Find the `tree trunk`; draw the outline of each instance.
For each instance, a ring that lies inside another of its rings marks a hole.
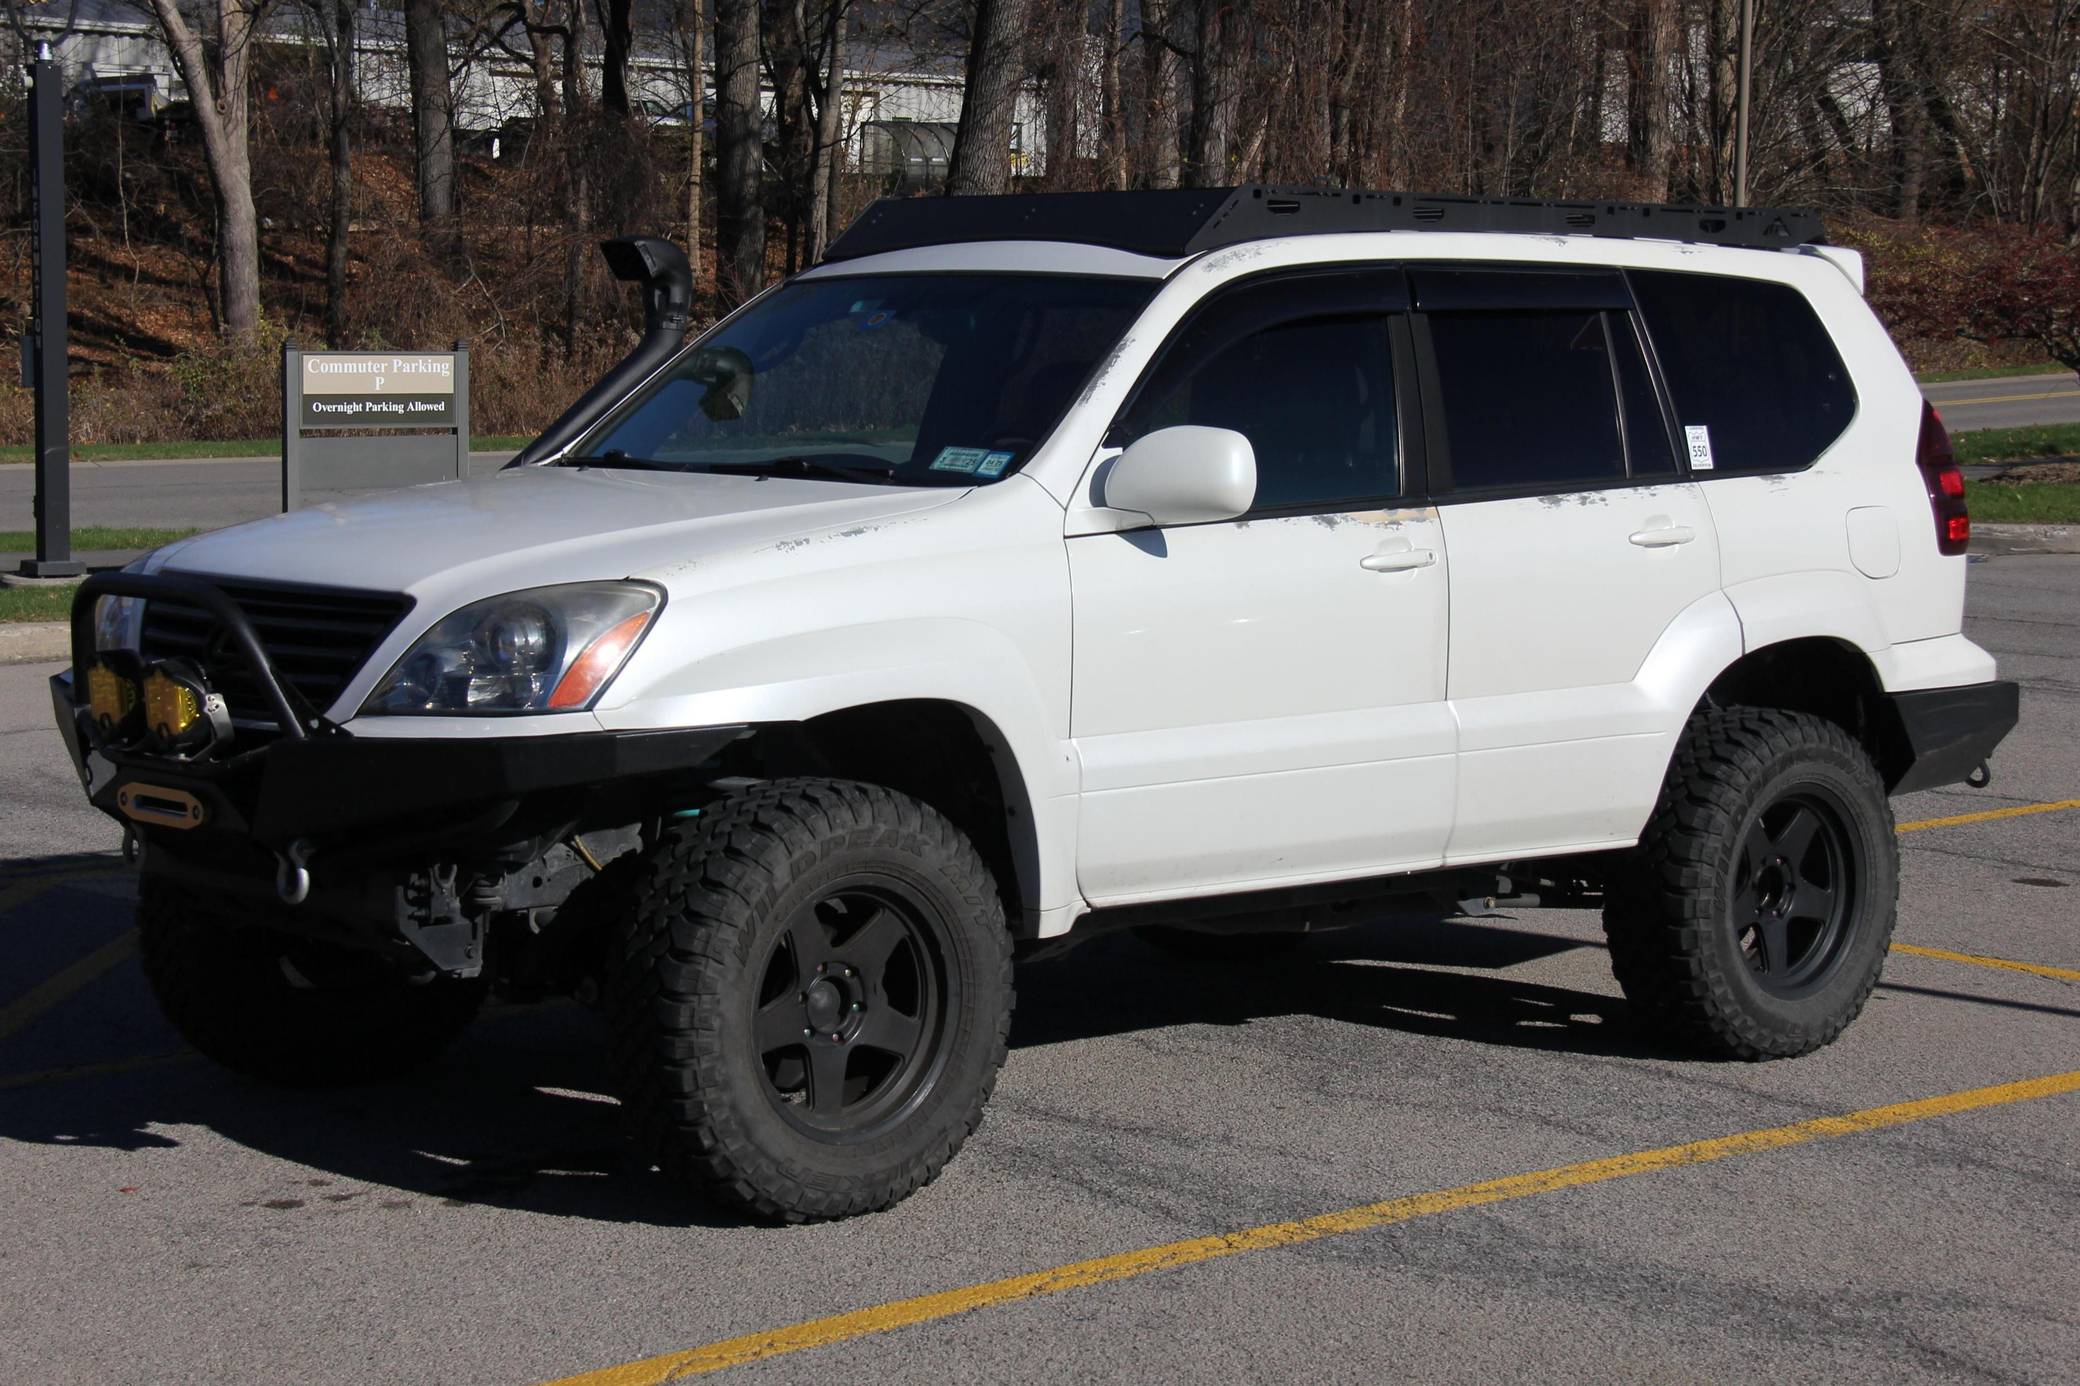
[[[827,9],[828,31],[813,164],[806,262],[812,264],[820,260],[834,234],[836,172],[843,162],[843,98],[846,55],[846,28],[849,18],[846,0],[830,0]]]
[[[766,224],[761,182],[762,166],[759,53],[760,15],[757,0],[715,0],[717,89],[716,130],[718,172],[717,225],[717,308],[726,312],[763,288],[765,280]]]
[[[1010,184],[1010,140],[1022,78],[1022,45],[1029,0],[979,0],[966,65],[965,91],[949,167],[947,195],[1003,194]],[[1058,157],[1058,151],[1049,150],[1050,159]]]
[[[1121,79],[1121,52],[1126,39],[1126,0],[1110,0],[1104,37],[1104,59],[1101,72],[1102,158],[1105,186],[1115,191],[1128,188],[1128,158],[1126,124]]]
[[[1895,214],[1909,222],[1920,219],[1929,138],[1926,94],[1912,59],[1911,19],[1902,0],[1873,0],[1871,9],[1875,57],[1889,124]]]
[[[327,279],[326,337],[328,346],[338,350],[346,343],[345,306],[353,193],[350,129],[354,92],[354,0],[330,0],[332,43],[329,100],[329,156],[331,187],[326,253]]]
[[[1627,168],[1636,177],[1635,193],[1645,200],[1660,202],[1668,200],[1672,145],[1669,126],[1669,83],[1676,31],[1673,0],[1634,0],[1627,27]]]
[[[216,28],[214,50],[208,50],[183,16],[176,0],[149,0],[179,72],[190,94],[196,123],[200,130],[215,200],[223,333],[234,338],[251,333],[259,324],[259,236],[250,175],[250,67],[256,7],[252,0],[218,0],[211,17]]]
[[[1170,43],[1170,24],[1173,17],[1173,0],[1143,0],[1141,9],[1144,104],[1143,131],[1140,180],[1146,187],[1175,188],[1180,180],[1178,97],[1180,62]]]
[[[1236,68],[1230,48],[1238,34],[1226,0],[1198,0],[1194,57],[1191,66],[1193,104],[1185,182],[1194,187],[1222,186],[1231,180],[1230,159],[1236,108]]]
[[[706,85],[706,17],[703,12],[703,0],[686,0],[684,12],[687,89],[689,93],[687,222],[686,251],[697,272],[700,263],[702,186],[703,180]]]
[[[1707,21],[1707,60],[1709,67],[1707,98],[1708,149],[1705,196],[1710,202],[1723,203],[1731,201],[1733,130],[1737,89],[1737,55],[1740,0],[1710,0]]]
[[[455,185],[451,87],[449,81],[447,41],[440,0],[406,0],[405,13],[409,82],[414,125],[415,177],[420,219],[438,249],[452,249]]]
[[[624,117],[632,115],[632,105],[628,88],[627,75],[633,41],[631,12],[633,0],[605,0],[602,67],[601,107],[607,114]]]

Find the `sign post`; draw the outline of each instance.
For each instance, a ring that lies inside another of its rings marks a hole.
[[[285,512],[302,506],[306,491],[386,488],[466,477],[470,439],[468,353],[461,341],[449,352],[359,352],[303,351],[292,342],[284,346],[282,507]],[[339,436],[339,430],[406,430],[421,430],[410,436]]]
[[[31,224],[33,319],[24,347],[25,384],[35,392],[35,474],[34,521],[36,556],[21,563],[23,576],[49,578],[79,576],[85,569],[70,554],[68,364],[63,126],[62,78],[47,49],[30,66],[29,133],[33,164]]]

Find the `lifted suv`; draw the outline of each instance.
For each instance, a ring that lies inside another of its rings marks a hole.
[[[2017,716],[2017,691],[1960,631],[1969,526],[1944,432],[1860,294],[1861,264],[1802,213],[1481,202],[1248,189],[879,203],[814,267],[686,343],[687,262],[660,240],[610,242],[609,261],[647,292],[651,330],[632,356],[500,475],[321,506],[179,543],[82,587],[55,709],[88,793],[140,847],[143,958],[161,1004],[193,1046],[231,1067],[292,1083],[367,1079],[428,1058],[492,992],[596,997],[612,1024],[612,1062],[640,1148],[671,1174],[762,1218],[821,1218],[887,1207],[932,1179],[977,1125],[1006,1048],[1014,955],[1130,924],[1175,947],[1236,954],[1302,930],[1481,900],[1601,905],[1618,979],[1643,1021],[1708,1052],[1750,1059],[1805,1053],[1834,1039],[1874,987],[1893,925],[1898,866],[1888,795],[1973,778]]]

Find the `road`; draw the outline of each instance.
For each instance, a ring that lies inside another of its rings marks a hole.
[[[279,460],[259,459],[77,463],[72,467],[74,524],[216,528],[273,513],[279,505]],[[1939,405],[1952,432],[2016,424],[2080,422],[2080,381],[2068,376],[2031,376],[1927,385],[1924,392]],[[0,529],[29,529],[32,523],[33,469],[23,465],[0,466]],[[472,454],[473,475],[495,470],[510,454]]]
[[[2070,372],[2056,375],[2040,375],[1924,384],[1923,393],[1937,405],[1951,433],[1989,428],[2080,423],[2080,379]]]
[[[1524,910],[1472,924],[1391,925],[1321,937],[1276,966],[1185,965],[1121,935],[1022,970],[1013,1049],[986,1124],[938,1183],[891,1212],[838,1225],[752,1228],[678,1197],[622,1155],[590,1014],[570,1005],[498,1010],[423,1075],[380,1088],[329,1094],[278,1093],[227,1076],[185,1054],[153,1013],[135,966],[114,827],[83,808],[50,728],[40,665],[0,673],[0,1292],[0,1380],[524,1383],[593,1372],[726,1339],[731,1381],[1246,1382],[1507,1381],[2068,1382],[2080,1346],[2080,938],[2080,557],[2027,557],[1973,565],[1969,628],[2026,686],[2022,726],[1996,760],[1993,788],[1906,797],[1900,944],[1882,984],[1862,1019],[1835,1046],[1802,1060],[1756,1065],[1701,1062],[1635,1034],[1615,992],[1594,915]],[[917,1304],[897,1302],[1075,1263],[1077,1270]],[[679,1358],[587,1383],[659,1380]],[[2021,961],[2029,972],[1939,954]]]

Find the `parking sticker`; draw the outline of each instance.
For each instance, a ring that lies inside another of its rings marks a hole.
[[[1015,454],[1008,451],[992,451],[985,456],[976,470],[978,476],[995,478],[1001,475],[1006,467],[1014,458]]]
[[[944,447],[930,465],[929,470],[965,473],[975,473],[990,454],[985,448]]]
[[[1687,440],[1690,468],[1694,471],[1713,470],[1714,466],[1708,427],[1704,425],[1687,425],[1685,429]]]

